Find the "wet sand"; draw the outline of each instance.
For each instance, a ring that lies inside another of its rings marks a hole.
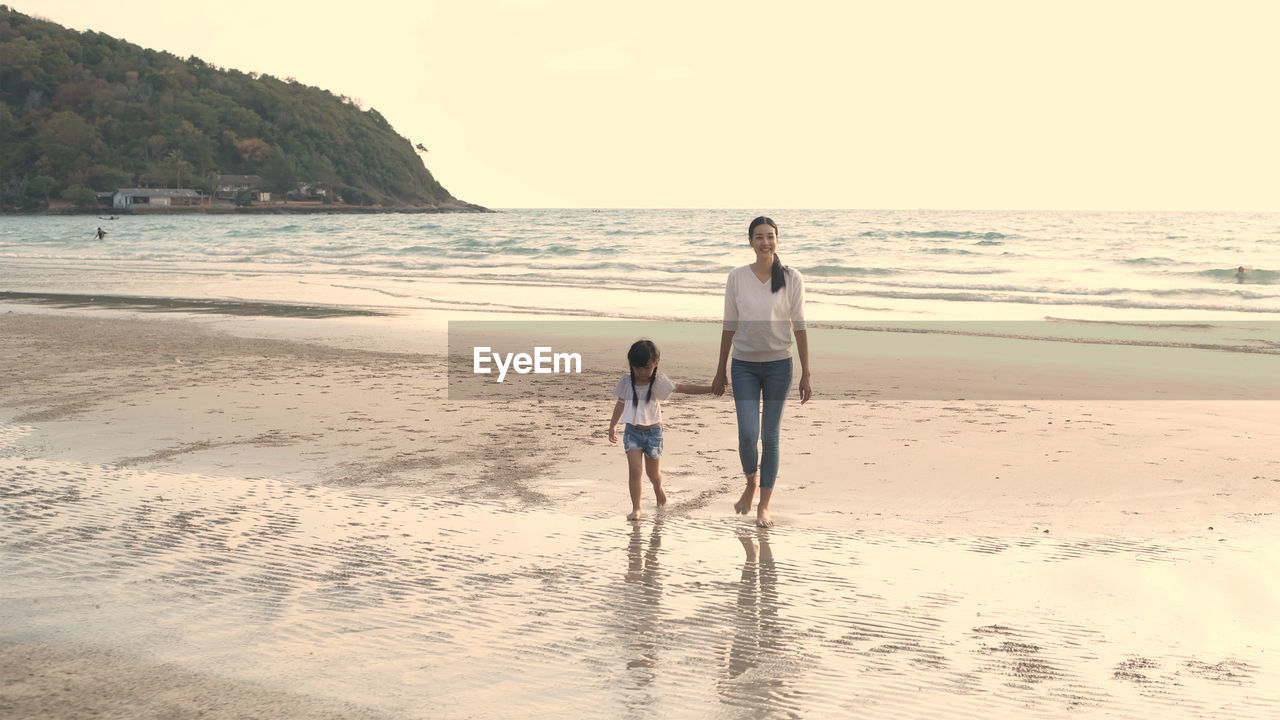
[[[665,406],[667,507],[629,525],[622,454],[602,437],[611,403],[606,394],[527,403],[450,398],[441,336],[413,336],[379,319],[141,317],[119,311],[0,311],[0,678],[0,714],[11,717],[789,717],[864,714],[877,717],[1271,717],[1280,711],[1280,557],[1276,551],[1280,424],[1275,401],[1196,400],[898,399],[889,384],[912,380],[874,358],[815,356],[817,399],[788,409],[773,529],[761,530],[730,510],[740,488],[731,400],[678,396]],[[678,381],[700,382],[707,367],[692,345],[671,344],[664,370]]]

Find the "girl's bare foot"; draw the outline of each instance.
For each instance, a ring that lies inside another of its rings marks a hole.
[[[627,515],[626,519],[633,522],[637,521],[641,518],[642,514],[641,509],[634,509],[631,513]]]
[[[667,503],[667,496],[660,480],[653,483],[653,487],[658,507],[664,507]]]

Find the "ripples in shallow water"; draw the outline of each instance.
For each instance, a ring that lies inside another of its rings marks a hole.
[[[1280,707],[1271,620],[1241,610],[1225,591],[1275,567],[1253,538],[1162,542],[1121,538],[908,537],[791,526],[767,531],[697,512],[672,512],[629,526],[612,514],[596,516],[406,495],[371,496],[323,486],[304,487],[273,481],[147,473],[0,456],[0,571],[6,579],[0,613],[8,634],[96,642],[254,681],[277,683],[414,717],[441,709],[476,717],[539,717],[608,713],[660,716],[793,717],[868,714],[878,717],[1055,717],[1079,713],[1124,717],[1269,717]]]

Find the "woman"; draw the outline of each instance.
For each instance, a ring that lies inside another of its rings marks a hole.
[[[779,465],[780,420],[792,378],[791,346],[793,333],[801,365],[799,388],[802,405],[812,396],[807,337],[803,317],[803,279],[798,271],[783,266],[777,254],[778,234],[775,221],[761,215],[750,223],[748,236],[756,261],[731,271],[726,282],[723,331],[717,372],[712,384],[712,393],[722,395],[729,376],[726,367],[731,347],[734,352],[731,377],[739,431],[739,452],[747,487],[734,507],[739,514],[749,513],[758,486],[761,498],[757,507],[757,526],[771,527],[770,504]],[[762,446],[757,466],[757,444]]]

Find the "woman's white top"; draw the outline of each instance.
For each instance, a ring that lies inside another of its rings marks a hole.
[[[676,384],[660,371],[652,381],[652,397],[649,396],[650,384],[636,385],[633,397],[630,373],[623,374],[615,386],[614,395],[624,403],[624,409],[620,418],[620,422],[638,425],[653,425],[661,422],[660,403],[672,394],[676,388]],[[638,395],[638,406],[635,400]]]
[[[724,311],[724,330],[733,331],[733,357],[744,361],[765,362],[789,358],[793,332],[805,330],[803,311],[803,279],[799,271],[785,267],[786,286],[775,293],[771,292],[772,278],[761,283],[749,265],[736,268],[730,272],[726,283]]]

